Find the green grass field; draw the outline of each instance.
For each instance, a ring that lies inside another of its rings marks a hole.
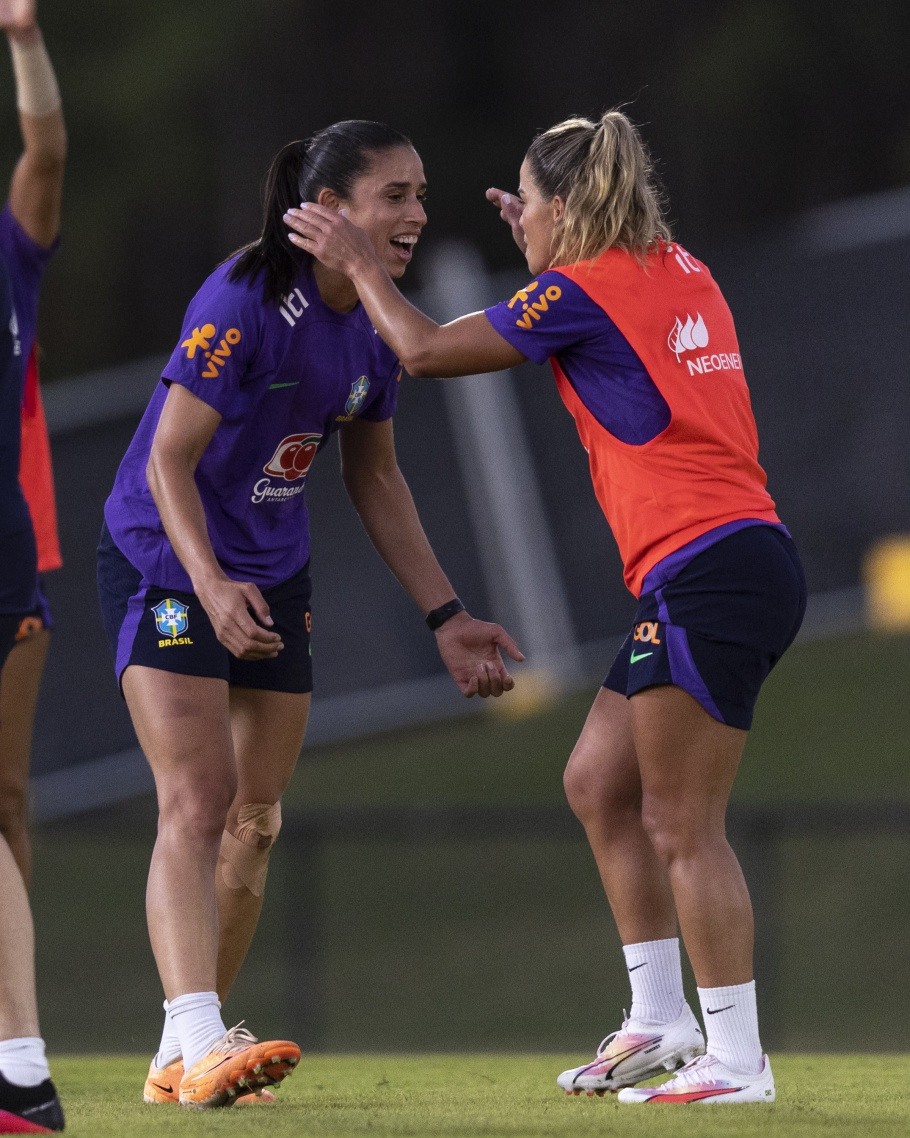
[[[138,1101],[147,1067],[137,1058],[65,1058],[55,1062],[55,1074],[67,1113],[67,1133],[73,1138],[198,1134],[293,1136],[399,1135],[504,1136],[582,1135],[753,1138],[905,1138],[910,1124],[906,1057],[782,1055],[774,1060],[779,1100],[772,1106],[623,1107],[612,1098],[568,1098],[554,1086],[555,1074],[578,1058],[570,1055],[490,1054],[442,1055],[323,1055],[307,1058],[279,1092],[280,1102],[271,1107],[243,1107],[200,1113],[169,1106],[150,1106]]]

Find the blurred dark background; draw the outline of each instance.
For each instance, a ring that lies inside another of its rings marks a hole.
[[[281,145],[345,117],[384,119],[410,135],[423,158],[429,182],[429,241],[453,235],[475,239],[492,269],[515,264],[515,249],[482,192],[491,184],[514,187],[521,158],[533,134],[572,114],[595,115],[619,103],[641,124],[669,194],[678,238],[704,259],[723,246],[772,232],[798,212],[858,194],[905,185],[910,179],[910,86],[906,81],[910,7],[901,0],[829,3],[820,0],[642,0],[636,3],[525,0],[524,4],[407,0],[391,5],[352,0],[343,5],[297,0],[97,0],[90,4],[43,0],[39,14],[60,78],[72,143],[64,213],[65,246],[47,277],[41,330],[46,380],[171,350],[186,302],[215,263],[258,231],[260,183],[271,156]],[[12,169],[18,142],[12,97],[2,103],[0,169]],[[420,281],[420,253],[410,281]]]

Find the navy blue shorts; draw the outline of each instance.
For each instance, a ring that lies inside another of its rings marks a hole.
[[[19,614],[0,614],[0,670],[16,642],[17,634],[22,618]]]
[[[219,642],[205,610],[194,593],[151,586],[115,544],[105,524],[98,549],[98,587],[102,617],[115,662],[118,683],[129,664],[141,665],[174,673],[223,679],[235,686],[293,693],[312,692],[310,581],[308,564],[287,581],[262,591],[274,623],[271,630],[280,633],[284,646],[276,658],[260,660],[240,660]]]
[[[52,616],[49,604],[43,591],[40,577],[36,586],[35,604],[26,614],[0,616],[0,668],[16,644],[44,630],[50,630],[53,626]]]
[[[43,587],[43,580],[40,576],[37,581],[35,603],[33,607],[21,618],[16,636],[17,643],[43,631],[50,631],[53,627],[53,618],[51,609]]]
[[[737,530],[696,555],[671,580],[641,595],[632,630],[622,646],[602,686],[629,697],[652,686],[675,685],[690,693],[717,721],[748,731],[762,683],[798,633],[806,608],[806,583],[795,546],[788,534],[770,525],[760,524]]]

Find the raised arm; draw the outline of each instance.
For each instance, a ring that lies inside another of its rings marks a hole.
[[[342,474],[346,489],[373,544],[396,578],[425,615],[455,599],[455,592],[437,560],[422,527],[411,494],[396,461],[391,420],[377,423],[356,419],[340,431]],[[445,621],[435,632],[438,650],[457,687],[466,696],[498,696],[515,685],[500,656],[500,647],[516,662],[524,658],[510,636],[498,625],[474,619],[463,611]]]
[[[260,626],[272,623],[267,604],[256,584],[231,580],[223,571],[211,546],[202,502],[194,476],[197,465],[208,446],[221,419],[220,413],[178,384],[172,383],[154,436],[147,468],[147,480],[168,537],[178,558],[190,577],[195,592],[211,621],[219,641],[239,659],[273,658],[283,646],[278,634]],[[257,620],[250,615],[251,608]]]
[[[67,146],[67,138],[58,84],[37,20],[35,0],[0,0],[0,23],[9,41],[15,79],[17,104],[24,150],[13,172],[9,193],[10,208],[15,218],[30,237],[39,244],[49,247],[58,236]]]
[[[359,296],[377,332],[398,356],[408,373],[415,377],[447,377],[503,370],[526,362],[526,358],[497,333],[481,311],[440,326],[406,300],[390,278],[366,234],[339,212],[314,203],[307,203],[300,209],[290,210],[285,216],[291,241],[329,267],[343,273],[354,282]]]

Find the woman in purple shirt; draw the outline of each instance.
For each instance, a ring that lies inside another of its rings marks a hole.
[[[348,278],[315,262],[292,245],[282,220],[285,210],[302,199],[345,210],[365,229],[392,277],[402,277],[426,221],[423,165],[407,138],[381,124],[357,120],[336,124],[279,152],[269,172],[262,236],[216,269],[190,304],[179,341],[118,472],[107,506],[98,563],[101,603],[121,685],[137,734],[155,774],[160,816],[147,893],[148,928],[167,1000],[164,1034],[145,1087],[146,1100],[220,1107],[248,1089],[280,1081],[300,1053],[290,1042],[259,1044],[242,1029],[226,1032],[219,1010],[247,952],[261,909],[269,853],[280,827],[280,799],[303,743],[311,689],[309,543],[304,487],[311,463],[333,432],[339,432],[344,484],[375,547],[428,620],[447,668],[464,695],[497,696],[513,686],[498,649],[520,661],[521,653],[501,627],[467,615],[429,546],[395,455],[391,422],[401,370],[398,359],[377,336]]]

